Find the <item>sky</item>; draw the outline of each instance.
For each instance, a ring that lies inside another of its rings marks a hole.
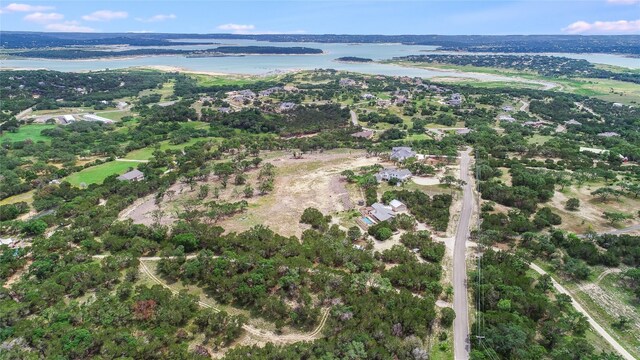
[[[164,0],[129,0],[123,1],[73,0],[13,2],[0,0],[0,30],[66,32],[138,32],[271,34],[275,33],[312,34],[488,34],[640,34],[640,0],[418,0],[410,1],[388,0],[345,0],[341,1],[309,0],[270,1]]]

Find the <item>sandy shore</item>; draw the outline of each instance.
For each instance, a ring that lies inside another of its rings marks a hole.
[[[134,69],[148,69],[169,72],[176,72],[187,73],[208,75],[215,76],[224,76],[235,75],[240,76],[245,74],[239,74],[207,71],[193,70],[183,67],[164,65],[144,65],[146,66],[141,66],[131,67]]]

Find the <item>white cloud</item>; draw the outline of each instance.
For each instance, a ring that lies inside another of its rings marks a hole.
[[[255,29],[255,25],[247,24],[236,24],[231,23],[227,24],[223,24],[218,26],[217,28],[221,30],[230,31],[234,33],[245,33]]]
[[[34,5],[15,3],[11,3],[2,9],[2,13],[9,12],[36,12],[47,11],[55,8],[52,6],[46,6]]]
[[[615,4],[630,5],[635,4],[639,4],[640,2],[640,0],[607,0],[608,3]]]
[[[128,17],[128,13],[123,11],[99,10],[101,11],[96,11],[90,14],[82,16],[82,20],[83,19],[87,21],[107,21],[119,19],[123,19]]]
[[[255,25],[247,24],[236,24],[231,23],[227,24],[224,24],[217,26],[217,29],[222,30],[229,31],[235,34],[300,34],[307,33],[303,30],[283,31],[263,30],[256,30]]]
[[[46,30],[57,32],[95,32],[95,29],[85,26],[80,25],[80,23],[76,21],[64,21],[66,22],[60,23],[47,24],[45,27]]]
[[[36,12],[27,15],[23,18],[25,21],[45,23],[45,22],[58,21],[62,20],[64,17],[64,15],[59,13],[48,13]]]
[[[176,14],[157,14],[159,15],[155,15],[148,18],[136,18],[137,21],[150,23],[151,22],[159,22],[167,20],[171,20],[176,18]]]
[[[561,31],[571,34],[591,33],[594,34],[621,33],[640,33],[640,19],[639,20],[597,21],[591,23],[584,21],[578,21],[571,24]]]

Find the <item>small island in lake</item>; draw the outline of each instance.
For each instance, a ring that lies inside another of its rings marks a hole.
[[[373,62],[373,60],[369,58],[354,57],[348,56],[346,57],[342,57],[335,59],[336,61],[345,62],[357,62],[362,63]]]
[[[203,50],[189,50],[148,48],[117,51],[91,50],[71,49],[38,49],[8,53],[7,55],[26,58],[67,59],[85,59],[108,58],[118,58],[136,56],[180,55],[187,57],[210,57],[227,56],[250,55],[290,55],[313,54],[323,54],[321,49],[302,47],[253,46],[220,46],[220,47]]]

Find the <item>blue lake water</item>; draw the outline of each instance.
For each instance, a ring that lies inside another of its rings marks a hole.
[[[352,56],[370,58],[376,60],[383,60],[399,56],[432,53],[437,47],[428,46],[393,44],[348,44],[326,43],[274,43],[251,40],[221,40],[213,39],[211,45],[186,45],[168,47],[176,49],[205,49],[223,45],[302,46],[322,49],[325,53],[318,55],[254,55],[238,57],[223,57],[189,58],[181,56],[148,56],[132,58],[85,60],[16,59],[0,60],[0,68],[47,69],[61,71],[83,71],[148,66],[162,66],[182,68],[187,70],[220,73],[257,75],[281,71],[318,69],[318,68],[342,70],[371,74],[420,77],[427,78],[441,76],[474,78],[482,80],[506,81],[510,78],[487,74],[472,74],[454,71],[430,70],[402,67],[390,64],[364,63],[344,63],[335,61],[337,57]],[[575,54],[555,53],[546,55],[563,56],[578,59],[584,59],[594,63],[614,65],[632,68],[640,68],[640,59],[610,54]],[[114,51],[136,48],[134,47],[108,48]]]

